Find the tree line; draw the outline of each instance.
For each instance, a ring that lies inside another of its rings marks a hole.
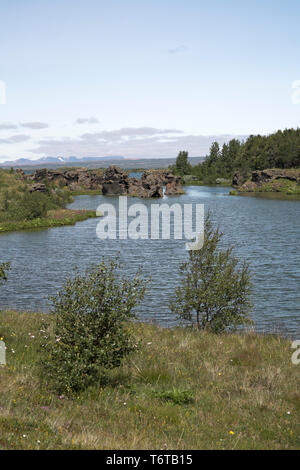
[[[193,166],[188,162],[188,152],[180,152],[177,158],[176,163],[171,169],[177,174],[182,176],[187,175],[194,175],[200,181],[210,183],[214,183],[217,178],[224,178],[231,179],[235,172],[239,172],[241,176],[248,177],[253,170],[261,170],[269,168],[277,168],[284,169],[300,167],[300,128],[280,130],[270,135],[251,135],[244,141],[233,139],[226,143],[221,148],[217,141],[211,145],[209,153],[203,162]]]

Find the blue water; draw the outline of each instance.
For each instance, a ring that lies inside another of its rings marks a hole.
[[[0,261],[12,261],[12,267],[8,281],[0,287],[0,304],[2,308],[14,308],[35,311],[47,311],[49,307],[47,298],[60,288],[66,275],[70,274],[76,265],[82,271],[92,263],[97,263],[101,258],[115,256],[118,252],[126,265],[126,273],[133,274],[139,266],[143,266],[143,274],[152,277],[151,286],[143,304],[139,309],[138,314],[141,319],[157,322],[167,327],[176,324],[176,320],[170,311],[169,301],[179,280],[178,271],[179,264],[188,258],[184,240],[99,240],[96,235],[96,226],[100,219],[89,219],[76,225],[36,231],[26,231],[0,235]],[[206,210],[210,209],[215,222],[219,224],[224,234],[223,246],[234,245],[237,256],[249,262],[253,273],[253,299],[254,307],[252,315],[258,331],[275,331],[295,337],[300,335],[300,255],[299,244],[300,222],[300,201],[269,199],[259,197],[229,196],[227,187],[186,187],[186,194],[178,197],[164,197],[162,202],[183,204],[192,203],[204,204]],[[78,196],[70,208],[96,209],[99,204],[108,202],[118,206],[118,198],[99,196]],[[140,200],[132,197],[127,204],[142,203],[148,205],[156,203],[161,204],[162,200]]]

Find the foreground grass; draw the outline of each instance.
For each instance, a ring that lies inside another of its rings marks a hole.
[[[231,449],[300,449],[300,394],[299,389],[300,367],[291,363],[291,342],[276,336],[264,336],[251,333],[236,335],[216,335],[184,329],[164,329],[152,325],[134,324],[130,327],[141,341],[141,349],[126,360],[121,368],[110,373],[106,384],[101,384],[71,398],[59,396],[48,389],[47,384],[39,380],[37,369],[41,339],[40,324],[45,315],[13,312],[1,312],[0,317],[0,334],[7,345],[7,366],[0,367],[0,449]]]
[[[54,210],[48,211],[47,217],[41,218],[36,218],[32,220],[28,220],[16,222],[0,222],[0,233],[8,232],[12,231],[33,229],[40,228],[48,228],[66,225],[73,225],[80,221],[83,221],[89,218],[96,217],[96,211],[87,210],[56,209],[58,210]]]

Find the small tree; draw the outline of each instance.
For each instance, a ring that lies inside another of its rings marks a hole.
[[[104,377],[107,370],[119,366],[123,358],[135,349],[136,345],[131,335],[127,325],[129,319],[135,318],[134,308],[144,296],[146,283],[140,277],[138,272],[133,279],[122,278],[116,273],[120,266],[118,261],[102,262],[98,266],[94,266],[81,275],[77,272],[73,279],[68,278],[62,289],[56,296],[51,298],[54,321],[51,332],[46,335],[46,357],[42,362],[42,371],[50,380],[59,392],[69,392],[81,390],[100,381]]]
[[[180,151],[176,159],[175,169],[179,174],[184,175],[189,174],[191,171],[191,165],[188,160],[188,152],[184,151]]]
[[[203,247],[199,250],[190,250],[189,255],[189,262],[180,265],[180,271],[182,278],[180,286],[175,290],[175,299],[171,304],[172,311],[184,320],[191,321],[196,320],[198,329],[209,329],[217,333],[251,322],[248,316],[251,306],[250,300],[251,280],[248,264],[244,263],[241,267],[238,267],[238,260],[233,256],[232,247],[225,250],[219,249],[219,244],[223,235],[218,228],[214,230],[209,214],[205,221],[205,238]]]

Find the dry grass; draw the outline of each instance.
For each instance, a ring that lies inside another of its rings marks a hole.
[[[121,368],[112,372],[107,383],[102,384],[72,398],[60,397],[50,391],[45,383],[39,381],[36,362],[39,356],[38,349],[40,342],[40,314],[5,312],[0,314],[0,335],[4,337],[7,347],[7,366],[0,368],[0,448],[27,449],[224,449],[300,449],[300,396],[299,389],[300,367],[291,363],[291,342],[277,336],[266,336],[253,334],[225,335],[220,336],[183,329],[164,329],[152,325],[138,324],[132,325],[135,335],[142,340],[141,349],[127,360]]]

